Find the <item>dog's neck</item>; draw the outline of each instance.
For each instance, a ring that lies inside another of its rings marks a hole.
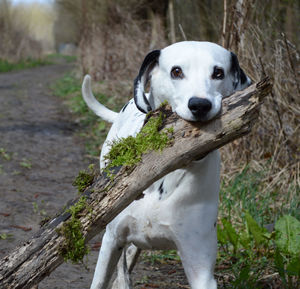
[[[150,92],[146,94],[146,96],[148,100],[152,110],[154,110],[158,107],[154,99],[152,92],[150,90]]]
[[[159,108],[163,101],[162,101],[158,98],[156,97],[155,99],[152,92],[150,88],[150,92],[145,94],[147,99],[148,99],[150,105],[152,110],[155,110]]]

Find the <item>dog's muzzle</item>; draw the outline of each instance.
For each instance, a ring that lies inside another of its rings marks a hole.
[[[212,107],[212,102],[204,98],[195,97],[191,97],[193,98],[190,98],[188,103],[188,107],[192,113],[195,118],[200,120],[202,119],[206,119],[206,117],[208,113],[211,109]]]

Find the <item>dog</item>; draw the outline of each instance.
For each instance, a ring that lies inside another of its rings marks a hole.
[[[111,277],[117,266],[117,277],[113,285],[114,289],[131,289],[130,273],[141,249],[176,249],[180,257],[189,283],[192,289],[216,289],[217,285],[213,274],[217,251],[217,241],[216,228],[220,180],[220,156],[217,149],[207,155],[204,159],[196,161],[185,167],[174,171],[157,181],[144,191],[142,198],[132,203],[107,225],[97,263],[91,287],[93,289],[104,289],[108,288]],[[155,50],[147,54],[134,81],[134,97],[117,113],[108,109],[97,101],[92,94],[90,77],[86,76],[83,82],[82,91],[83,97],[88,106],[99,116],[106,121],[113,123],[102,149],[100,159],[100,166],[103,170],[107,164],[104,157],[109,151],[112,141],[118,139],[136,135],[142,127],[147,113],[158,108],[162,102],[167,101],[175,112],[182,118],[188,121],[207,122],[218,116],[221,110],[222,98],[245,88],[250,85],[251,81],[242,70],[235,54],[216,44],[208,42],[186,41],[173,44],[161,50]],[[149,93],[145,92],[148,81],[150,85]]]

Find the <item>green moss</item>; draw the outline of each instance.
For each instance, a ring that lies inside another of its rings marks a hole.
[[[83,193],[86,188],[90,186],[93,182],[95,174],[94,169],[94,165],[90,165],[88,169],[89,170],[81,171],[79,172],[78,176],[77,176],[72,184],[73,186],[77,187],[79,193]]]
[[[69,260],[73,263],[77,263],[82,262],[85,255],[89,253],[89,248],[86,246],[85,239],[82,232],[82,226],[80,221],[78,218],[78,214],[87,207],[86,197],[82,196],[75,205],[71,206],[67,211],[71,214],[70,220],[65,223],[57,232],[65,237],[65,242],[61,248],[61,254],[64,258],[65,262]]]
[[[164,107],[168,105],[168,101],[166,100],[162,102],[159,107]]]
[[[148,152],[152,150],[160,151],[171,143],[172,137],[169,135],[173,133],[173,128],[165,129],[160,132],[160,128],[162,127],[165,116],[161,111],[159,114],[160,115],[152,116],[141,130],[135,137],[129,136],[129,137],[120,139],[112,143],[111,148],[109,152],[104,158],[110,161],[105,172],[109,172],[112,168],[120,166],[132,166],[136,164],[140,161],[143,154]]]

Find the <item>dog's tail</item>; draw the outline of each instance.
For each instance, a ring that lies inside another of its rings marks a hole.
[[[115,112],[109,109],[97,101],[94,96],[91,89],[91,77],[87,74],[84,78],[82,86],[82,94],[85,101],[88,106],[93,112],[104,120],[108,122],[113,123],[116,118],[118,114],[118,113]]]

